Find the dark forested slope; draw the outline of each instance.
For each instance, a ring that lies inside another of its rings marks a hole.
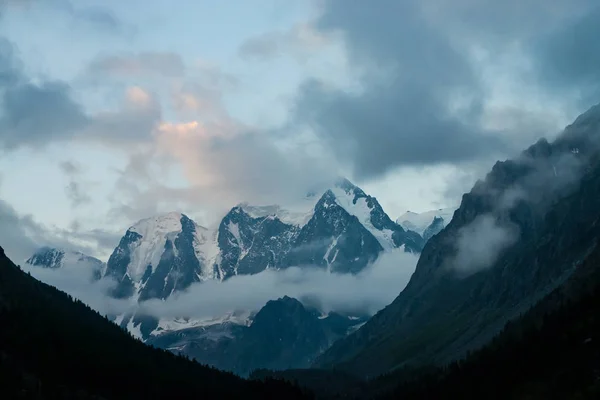
[[[11,262],[0,247],[0,398],[71,399],[144,399],[219,398],[301,398],[305,396],[300,390],[282,382],[271,380],[264,382],[242,380],[234,375],[209,368],[161,350],[151,348],[138,341],[85,305],[66,294],[27,275]]]
[[[506,325],[502,333],[484,348],[472,354],[463,361],[455,362],[442,369],[435,370],[418,379],[399,384],[386,398],[421,399],[593,399],[600,398],[600,300],[600,249],[596,248],[567,283],[554,291],[522,317]],[[381,382],[394,380],[394,374],[382,379]],[[372,386],[380,386],[376,380]]]

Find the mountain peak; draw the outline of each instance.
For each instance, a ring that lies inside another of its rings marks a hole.
[[[138,233],[142,233],[138,230],[145,230],[149,226],[159,226],[164,228],[162,229],[171,229],[174,231],[180,229],[181,221],[182,218],[189,218],[180,212],[173,211],[168,213],[160,214],[156,215],[152,217],[145,218],[132,225],[130,229]]]
[[[348,194],[355,194],[356,196],[363,197],[367,195],[364,191],[354,184],[351,181],[344,177],[341,177],[336,180],[334,184],[334,188],[338,188],[343,190]]]

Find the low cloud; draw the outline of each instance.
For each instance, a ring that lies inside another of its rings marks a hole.
[[[172,296],[165,301],[157,300],[149,300],[139,305],[138,313],[166,319],[177,318],[209,319],[222,316],[232,311],[257,311],[269,301],[286,295],[299,299],[307,305],[314,306],[324,312],[333,311],[362,314],[366,313],[373,314],[387,305],[403,290],[415,269],[417,256],[398,250],[393,252],[384,254],[374,263],[357,275],[343,274],[331,274],[322,269],[306,267],[302,268],[294,267],[283,270],[267,270],[255,275],[237,276],[223,282],[212,280],[194,284],[188,290]],[[114,283],[105,279],[91,284],[91,269],[81,265],[63,269],[51,270],[35,267],[27,267],[33,276],[62,290],[78,298],[103,314],[118,314],[132,311],[132,303],[127,301],[118,301],[107,296],[108,291]]]
[[[134,309],[133,305],[129,302],[112,298],[107,294],[117,285],[114,281],[106,278],[99,281],[93,281],[94,265],[83,262],[79,262],[76,264],[67,264],[58,269],[52,269],[26,264],[21,265],[22,270],[29,273],[38,280],[55,287],[82,301],[95,310],[99,312],[103,315],[110,315],[119,314],[130,311]]]
[[[4,249],[8,257],[18,264],[23,262],[31,256],[35,251],[44,246],[76,250],[85,254],[102,256],[113,251],[120,238],[120,234],[97,229],[87,231],[56,229],[50,229],[37,221],[30,215],[21,215],[9,204],[0,199],[0,244]]]
[[[456,240],[456,254],[454,258],[451,262],[451,267],[461,275],[468,275],[492,267],[502,252],[517,241],[519,237],[519,231],[517,227],[509,223],[505,223],[499,222],[492,214],[486,214],[478,217],[471,223],[459,230]]]
[[[555,201],[571,192],[581,180],[589,167],[591,159],[597,156],[600,146],[600,141],[596,134],[600,126],[600,106],[596,106],[585,113],[569,126],[551,143],[544,139],[538,141],[514,160],[497,163],[487,177],[485,182],[480,182],[473,190],[474,194],[481,197],[482,204],[488,204],[489,212],[478,217],[472,222],[459,230],[455,241],[456,255],[451,264],[452,268],[462,274],[468,274],[491,267],[498,258],[502,251],[514,244],[519,239],[520,231],[517,225],[510,221],[510,212],[519,206],[525,206],[540,218]]]

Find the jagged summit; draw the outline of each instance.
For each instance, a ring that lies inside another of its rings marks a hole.
[[[206,246],[210,238],[206,229],[198,225],[185,215],[178,212],[172,212],[144,219],[129,228],[110,257],[107,266],[106,275],[118,281],[119,285],[114,295],[118,297],[127,297],[136,296],[141,300],[152,298],[166,298],[174,291],[185,289],[193,282],[209,277],[212,272],[206,256],[211,253]]]

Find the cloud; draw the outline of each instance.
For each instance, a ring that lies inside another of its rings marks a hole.
[[[124,77],[136,77],[143,74],[153,75],[154,74],[169,77],[182,77],[185,73],[185,66],[182,59],[178,54],[170,52],[141,52],[139,53],[134,53],[115,55],[100,56],[93,60],[88,68],[88,72],[92,75],[110,75]]]
[[[38,230],[38,226],[31,217],[22,217],[8,204],[0,199],[0,244],[5,250],[8,256],[17,263],[21,262],[33,254],[33,252],[39,248],[39,244],[29,236],[35,234]]]
[[[512,211],[522,205],[539,217],[543,216],[549,207],[553,205],[557,199],[569,194],[575,189],[597,155],[600,148],[600,140],[597,134],[600,128],[600,104],[583,114],[551,143],[544,139],[531,146],[515,159],[496,163],[484,182],[479,182],[471,192],[479,198],[479,204],[489,207],[489,212],[480,216],[459,230],[455,239],[456,254],[449,267],[462,274],[466,275],[491,267],[496,261],[502,252],[517,241],[521,233],[518,225],[509,220],[514,217]],[[531,228],[531,222],[526,222],[524,230]],[[517,214],[523,215],[522,208]]]
[[[370,179],[379,177],[398,167],[448,164],[463,165],[511,156],[531,141],[558,132],[556,109],[581,109],[581,105],[565,92],[589,91],[597,86],[596,49],[598,2],[583,0],[567,3],[559,1],[501,2],[463,0],[450,2],[445,0],[405,1],[378,0],[374,3],[348,2],[341,0],[322,1],[321,15],[314,27],[321,35],[338,34],[343,38],[350,64],[360,82],[354,88],[333,88],[313,79],[306,81],[297,95],[294,113],[296,124],[313,128],[339,161],[351,164],[356,177]],[[520,82],[507,91],[503,79],[507,72],[511,82]],[[267,40],[262,48],[267,55],[274,46]],[[559,94],[555,83],[560,78],[565,84]],[[540,80],[544,75],[556,78]],[[540,103],[545,112],[538,112]]]
[[[48,81],[37,84],[33,83],[22,73],[20,62],[16,56],[12,43],[0,38],[0,147],[13,149],[25,143],[34,147],[42,146],[57,137],[63,138],[72,136],[76,130],[84,126],[88,122],[87,117],[79,104],[73,100],[71,89],[66,83],[58,81]]]
[[[116,147],[129,151],[132,145],[142,146],[152,140],[152,132],[159,123],[162,117],[162,111],[160,103],[151,93],[138,86],[131,86],[126,89],[121,106],[117,110],[101,111],[91,116],[88,124],[78,132],[78,138]]]
[[[585,103],[590,101],[597,102],[600,95],[600,45],[597,39],[600,35],[600,6],[594,1],[594,7],[578,18],[574,19],[555,31],[541,38],[533,49],[542,83],[561,92],[579,91]]]
[[[294,147],[288,150],[278,144],[276,135],[270,132],[245,131],[244,127],[225,121],[220,124],[203,124],[196,121],[178,124],[164,124],[159,127],[157,137],[158,148],[176,159],[183,167],[185,176],[192,187],[197,189],[206,202],[211,203],[227,201],[231,205],[244,200],[256,203],[291,202],[301,200],[310,188],[317,182],[331,181],[338,175],[336,169],[320,158],[308,153],[311,148]]]
[[[150,315],[159,319],[188,318],[203,320],[216,318],[235,311],[255,312],[263,307],[267,301],[279,298],[285,295],[299,299],[306,305],[315,307],[324,312],[334,311],[356,315],[373,314],[389,304],[407,284],[416,266],[417,257],[399,250],[391,253],[384,254],[374,263],[357,275],[346,274],[342,275],[327,273],[324,269],[305,267],[292,267],[281,271],[267,270],[255,275],[237,276],[223,282],[214,280],[193,284],[188,290],[172,296],[165,301],[149,300],[138,305],[126,300],[116,300],[107,295],[116,283],[106,278],[96,282],[91,281],[93,269],[83,264],[67,265],[60,269],[47,269],[25,265],[21,267],[36,278],[76,297],[102,314],[116,315],[134,311],[142,315]]]
[[[21,215],[8,203],[0,199],[0,244],[5,250],[8,256],[18,264],[29,258],[38,249],[45,246],[78,251],[92,256],[103,255],[113,250],[120,239],[121,234],[99,229],[88,230],[72,229],[68,230],[45,226],[34,219],[33,215]]]
[[[50,229],[39,223],[30,215],[20,215],[14,208],[4,201],[0,200],[0,244],[5,250],[8,256],[17,263],[21,262],[31,256],[35,251],[44,246],[70,249],[80,251],[89,254],[94,254],[94,249],[88,246],[75,243],[68,233]]]
[[[463,275],[469,275],[478,271],[490,268],[498,258],[501,252],[516,242],[519,236],[519,232],[518,227],[509,223],[501,223],[492,214],[485,214],[479,216],[471,223],[461,228],[458,232],[455,243],[456,249],[456,254],[454,258],[451,262],[451,268]]]
[[[58,11],[67,15],[76,23],[82,23],[88,26],[106,33],[131,33],[134,29],[131,25],[127,23],[120,18],[109,8],[102,6],[95,5],[91,6],[82,5],[77,2],[69,0],[48,0],[44,1],[36,0],[7,0],[13,3],[21,2],[30,6],[34,5],[41,6],[53,11]]]
[[[75,23],[82,23],[93,28],[98,29],[106,33],[131,33],[135,31],[134,27],[122,20],[110,9],[106,7],[96,5],[92,6],[87,6],[75,5],[73,1],[69,0],[0,0],[0,14],[9,7],[16,8],[44,7],[50,11],[57,11],[69,16]]]
[[[109,279],[103,279],[98,282],[91,282],[92,269],[80,264],[54,270],[24,266],[36,278],[54,286],[78,298],[103,314],[119,314],[132,311],[135,307],[137,313],[167,319],[177,318],[212,319],[236,311],[257,311],[265,305],[267,301],[279,298],[285,295],[299,299],[306,305],[316,307],[324,312],[335,311],[358,315],[373,314],[391,302],[406,285],[416,266],[417,256],[399,250],[385,254],[357,275],[347,274],[343,275],[331,274],[320,268],[302,267],[293,267],[283,270],[267,270],[255,275],[236,276],[224,282],[213,280],[193,284],[188,290],[173,295],[166,300],[149,300],[138,305],[125,301],[112,299],[108,295],[110,289],[115,283]]]
[[[482,134],[478,121],[481,116],[481,88],[477,76],[463,50],[455,48],[449,37],[428,22],[418,3],[413,1],[402,2],[378,1],[376,5],[357,2],[351,4],[334,0],[326,3],[323,14],[317,24],[317,29],[326,32],[340,32],[345,41],[348,54],[360,77],[360,89],[354,91],[330,89],[315,80],[304,83],[294,107],[298,124],[308,124],[328,143],[331,150],[342,160],[353,160],[355,175],[369,178],[381,175],[400,165],[423,165],[449,162],[456,163],[505,153],[512,147],[492,132]]]
[[[117,284],[110,279],[106,278],[99,281],[93,281],[94,265],[83,262],[79,262],[76,264],[66,264],[62,267],[58,269],[52,269],[26,264],[21,265],[22,270],[29,273],[35,278],[45,283],[55,287],[82,301],[95,310],[104,315],[116,315],[124,313],[133,309],[133,305],[129,302],[112,298],[108,294]]]
[[[79,104],[73,99],[71,87],[63,82],[50,80],[34,84],[22,71],[23,66],[18,58],[13,44],[4,38],[0,38],[0,147],[11,150],[24,145],[39,148],[56,139],[63,139],[72,137],[77,130],[85,126],[88,122],[88,118]]]
[[[239,48],[239,55],[243,58],[249,60],[254,60],[267,61],[279,56],[288,55],[301,59],[305,59],[327,44],[329,40],[326,36],[315,30],[313,25],[304,23],[306,24],[297,24],[290,29],[285,31],[268,32],[258,36],[253,37],[245,41]]]
[[[0,38],[0,149],[13,150],[23,146],[41,148],[51,143],[79,139],[90,140],[107,145],[130,146],[133,141],[147,141],[154,127],[161,119],[161,106],[152,94],[137,86],[133,86],[126,89],[122,105],[119,109],[90,114],[74,99],[71,87],[65,82],[50,80],[33,83],[29,77],[24,74],[23,68],[12,43]]]
[[[70,161],[64,161],[59,164],[59,167],[70,181],[65,188],[65,192],[68,198],[71,202],[73,209],[85,204],[89,204],[92,200],[90,196],[86,192],[87,183],[81,180],[82,167]]]

